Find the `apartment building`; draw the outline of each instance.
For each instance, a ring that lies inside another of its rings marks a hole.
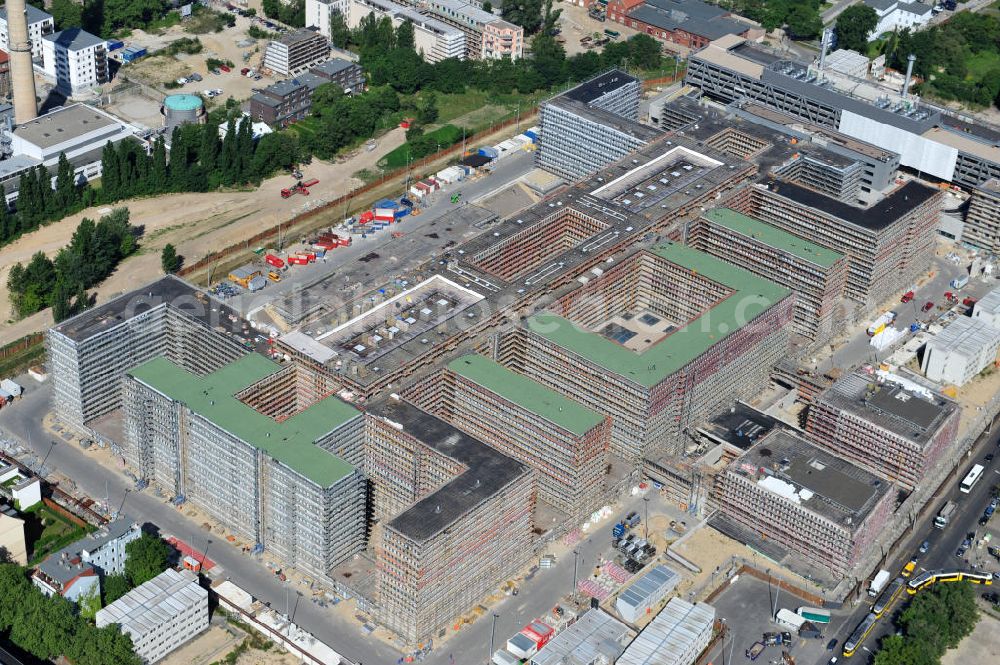
[[[805,148],[795,153],[784,162],[773,167],[772,172],[777,177],[806,186],[832,198],[851,204],[857,203],[860,199],[864,166],[861,162],[825,151],[819,152]]]
[[[305,28],[316,28],[322,36],[329,40],[331,36],[330,23],[335,14],[347,15],[349,0],[305,0]]]
[[[70,28],[43,37],[42,43],[44,70],[47,76],[54,80],[57,88],[68,95],[78,94],[107,83],[110,79],[109,73],[106,41],[79,28]]]
[[[49,329],[46,339],[55,407],[64,421],[79,427],[121,407],[121,379],[128,370],[160,355],[196,374],[207,374],[247,353],[248,335],[238,314],[227,306],[210,300],[206,294],[174,276],[167,276],[64,321]]]
[[[254,352],[201,377],[160,356],[129,370],[124,380],[124,460],[139,478],[155,483],[171,496],[181,496],[206,512],[244,540],[271,552],[283,564],[319,577],[363,548],[365,535],[365,481],[359,468],[363,461],[363,418],[359,411],[332,395],[335,387],[328,378],[292,364],[281,366]]]
[[[43,54],[43,37],[54,32],[54,20],[53,16],[33,5],[25,4],[29,40],[31,44],[32,60],[41,61]],[[0,10],[0,49],[9,52],[10,48],[6,4]]]
[[[460,29],[437,18],[422,14],[416,9],[388,0],[350,0],[350,5],[345,17],[348,26],[352,29],[356,29],[364,18],[370,14],[374,14],[376,18],[389,17],[395,29],[404,21],[410,21],[413,25],[416,51],[428,62],[434,63],[449,58],[465,59],[467,54],[466,34]]]
[[[817,569],[838,577],[847,576],[871,547],[892,516],[896,498],[892,485],[874,474],[819,448],[793,433],[779,429],[761,438],[747,451],[731,463],[719,477],[716,487],[716,499],[722,513],[751,532],[796,554]]]
[[[366,86],[366,79],[363,69],[359,64],[340,58],[332,58],[327,61],[314,66],[309,73],[327,82],[336,84],[348,94],[356,94],[364,91]]]
[[[814,342],[821,342],[837,332],[843,315],[838,309],[847,278],[847,261],[844,255],[727,208],[720,207],[708,210],[690,225],[688,241],[691,246],[792,290],[796,294],[793,328],[796,333]]]
[[[972,318],[960,316],[947,325],[940,333],[930,338],[925,346],[921,364],[921,371],[930,379],[938,383],[959,386],[965,385],[986,368],[995,366],[1000,348],[1000,330],[981,318]]]
[[[305,118],[310,113],[313,93],[319,86],[330,83],[340,86],[346,93],[361,92],[365,89],[365,79],[363,71],[359,65],[345,60],[334,58],[315,66],[292,79],[282,80],[268,86],[250,96],[249,113],[254,120],[283,127]]]
[[[533,470],[436,417],[404,401],[394,398],[369,406],[366,442],[369,476],[375,491],[377,515],[392,503],[409,503],[402,512],[383,522],[381,539],[374,545],[378,571],[377,590],[381,622],[411,645],[431,637],[476,605],[494,590],[498,582],[511,577],[531,556],[535,482]],[[423,461],[432,462],[432,469],[424,468]]]
[[[1000,179],[992,178],[977,187],[973,188],[964,222],[961,240],[982,250],[993,253],[1000,253]]]
[[[875,377],[856,372],[846,375],[815,399],[809,410],[806,429],[810,440],[827,450],[908,489],[916,487],[928,471],[943,459],[946,449],[956,440],[960,410],[956,403],[917,383],[888,374]]]
[[[187,570],[168,569],[98,611],[94,619],[98,628],[114,625],[131,638],[134,650],[145,665],[157,662],[205,630],[209,627],[209,606],[208,591],[200,585],[196,574]]]
[[[638,115],[641,86],[637,79],[619,70],[612,70],[555,97],[542,104],[540,125],[542,130],[536,158],[538,166],[573,183],[615,162],[660,136],[662,132],[638,122]]]
[[[269,42],[266,47],[262,66],[278,76],[290,76],[304,72],[316,65],[329,59],[331,49],[329,40],[314,29],[305,28],[284,34],[277,39]]]
[[[465,58],[474,60],[507,58],[513,60],[523,57],[524,41],[524,31],[521,27],[505,21],[491,12],[483,10],[479,4],[461,0],[427,0],[422,6],[422,10],[427,14],[462,31],[465,35]]]
[[[12,98],[11,77],[9,55],[6,51],[0,50],[0,97],[7,98]]]
[[[685,432],[736,400],[757,394],[767,384],[769,368],[787,352],[789,325],[793,318],[795,296],[787,289],[697,250],[677,244],[664,244],[623,257],[578,288],[556,299],[545,312],[529,317],[523,326],[501,337],[498,356],[505,365],[612,419],[612,453],[637,465],[656,443],[673,455],[683,451]]]
[[[845,295],[858,303],[863,312],[872,311],[910,285],[928,269],[933,258],[935,235],[940,205],[941,192],[911,180],[869,208],[852,206],[793,182],[774,181],[741,189],[730,196],[725,205],[749,217],[760,220],[811,243],[822,246],[846,256],[848,267]]]
[[[605,483],[610,437],[610,419],[483,356],[467,355],[451,361],[443,372],[429,376],[405,395],[414,403],[534,470],[537,480],[539,498],[574,518],[582,518],[591,514],[605,498]]]
[[[908,30],[915,31],[926,25],[932,17],[932,5],[916,1],[908,2],[900,0],[864,0],[864,4],[871,8],[875,11],[878,21],[875,28],[869,33],[868,38],[871,41],[888,32]]]

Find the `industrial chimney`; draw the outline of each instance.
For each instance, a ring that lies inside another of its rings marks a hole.
[[[12,80],[15,124],[20,125],[37,118],[37,108],[35,87],[32,63],[31,44],[28,35],[25,0],[6,0],[10,65]]]
[[[914,63],[916,59],[915,55],[911,53],[907,58],[907,68],[906,75],[901,95],[904,99],[907,97],[912,78],[912,74]]]
[[[820,45],[821,49],[819,59],[818,67],[821,72],[824,68],[825,64],[825,58],[831,42],[833,31],[829,28],[825,28],[823,31]]]

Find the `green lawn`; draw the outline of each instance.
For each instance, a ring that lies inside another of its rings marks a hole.
[[[968,57],[966,61],[968,72],[967,79],[979,81],[986,73],[994,69],[1000,69],[1000,53],[988,50],[984,50]]]
[[[25,534],[29,556],[29,565],[35,565],[51,553],[83,537],[88,533],[88,529],[72,523],[57,513],[42,504],[37,504],[23,513],[25,520]]]
[[[389,152],[380,160],[379,164],[385,168],[390,170],[405,167],[409,161],[410,149],[408,142]],[[425,134],[424,136],[432,138],[441,137],[441,148],[453,145],[456,128],[454,125],[446,125]],[[462,136],[459,132],[458,136]]]

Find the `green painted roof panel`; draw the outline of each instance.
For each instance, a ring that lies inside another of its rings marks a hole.
[[[599,334],[589,331],[556,314],[542,313],[528,318],[527,325],[529,330],[605,369],[648,388],[654,386],[789,295],[790,291],[743,269],[726,263],[709,255],[679,244],[663,244],[649,250],[655,255],[732,289],[734,293],[641,353],[637,353]]]
[[[235,436],[261,450],[311,481],[327,488],[353,471],[352,465],[315,445],[316,440],[359,414],[358,410],[334,396],[325,398],[281,423],[259,412],[235,398],[235,393],[279,370],[280,366],[260,354],[251,353],[205,376],[198,376],[161,357],[155,358],[131,370],[129,374],[172,399],[185,404],[188,408]]]
[[[704,217],[742,235],[749,236],[763,243],[827,269],[843,258],[842,254],[814,243],[809,242],[764,222],[754,219],[728,208],[715,208],[704,212]]]
[[[604,419],[601,415],[523,375],[518,374],[483,356],[471,354],[456,359],[449,363],[448,368],[458,374],[511,402],[567,430],[577,436],[582,436],[601,423]]]

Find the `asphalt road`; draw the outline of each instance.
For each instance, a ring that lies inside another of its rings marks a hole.
[[[896,575],[912,557],[918,556],[918,571],[946,568],[970,568],[970,564],[978,563],[981,570],[994,571],[1000,570],[1000,565],[982,550],[970,549],[963,560],[956,556],[956,551],[967,533],[979,528],[978,521],[989,502],[992,487],[1000,482],[1000,464],[997,460],[987,463],[983,458],[988,453],[997,453],[1000,459],[1000,426],[994,425],[992,432],[983,434],[969,455],[960,462],[952,479],[946,482],[935,495],[924,517],[916,523],[905,545],[888,554],[887,561],[881,566]],[[870,610],[871,600],[867,597],[847,616],[840,615],[834,623],[838,628],[828,630],[827,639],[837,638],[839,643],[835,653],[840,659],[842,644]],[[896,632],[887,614],[863,644],[862,650],[855,653],[852,662],[859,663],[869,662],[881,639]],[[958,488],[959,483],[974,463],[984,464],[986,470],[983,477],[970,494],[961,494]],[[957,502],[958,507],[949,525],[944,529],[935,528],[932,521],[940,509],[948,500]],[[930,542],[930,550],[924,555],[919,555],[918,548],[924,540]],[[896,604],[894,613],[899,611],[910,599],[904,594]],[[824,665],[828,662],[828,657],[818,661]]]

